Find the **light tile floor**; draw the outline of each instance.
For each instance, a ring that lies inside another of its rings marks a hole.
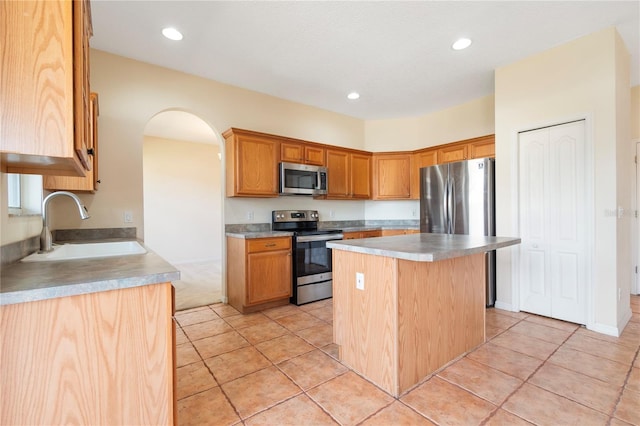
[[[337,361],[337,348],[332,342],[332,303],[328,300],[298,307],[290,305],[243,316],[228,305],[216,304],[177,313],[177,375],[178,419],[180,425],[432,425],[528,425],[640,425],[640,296],[632,296],[633,317],[619,338],[598,334],[573,324],[528,314],[487,309],[487,343],[447,366],[400,397],[394,398]]]
[[[181,272],[181,279],[173,282],[175,290],[175,304],[177,310],[183,310],[195,307],[205,306],[215,303],[220,302],[222,295],[221,261],[203,261],[201,262],[191,262],[173,265]]]

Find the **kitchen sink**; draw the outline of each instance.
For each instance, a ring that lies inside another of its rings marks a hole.
[[[142,245],[135,241],[119,241],[117,242],[105,242],[95,243],[54,245],[53,250],[49,252],[42,253],[36,252],[22,259],[21,262],[63,261],[64,260],[85,259],[142,254],[148,253]]]

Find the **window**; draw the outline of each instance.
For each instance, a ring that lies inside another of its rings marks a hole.
[[[22,204],[21,199],[21,180],[19,174],[7,174],[8,182],[8,206],[10,210],[10,214],[12,209],[21,209]]]
[[[42,176],[34,175],[7,174],[7,188],[8,198],[7,203],[9,215],[19,216],[24,215],[37,215],[41,214],[42,193]]]

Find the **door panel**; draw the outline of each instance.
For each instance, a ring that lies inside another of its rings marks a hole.
[[[448,169],[447,165],[438,165],[420,169],[420,188],[421,193],[420,204],[420,209],[421,215],[420,222],[421,232],[432,233],[446,233],[445,196],[445,184],[448,173]]]
[[[587,268],[586,264],[587,230],[583,212],[586,208],[585,177],[584,120],[557,126],[521,133],[519,137],[519,179],[521,247],[520,281],[522,310],[582,324],[586,324],[586,296]]]
[[[493,186],[491,170],[493,163],[487,159],[468,160],[468,161],[449,164],[449,179],[453,182],[454,212],[452,212],[453,234],[480,235],[494,235],[493,216]]]
[[[520,249],[521,253],[520,281],[521,289],[521,309],[543,315],[550,315],[551,311],[550,296],[551,298],[550,284],[547,278],[547,263],[548,251],[546,243],[546,214],[545,161],[547,154],[546,131],[533,131],[520,134],[520,231],[522,242]]]

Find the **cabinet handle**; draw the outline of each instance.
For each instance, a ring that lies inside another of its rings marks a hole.
[[[94,155],[94,148],[88,148],[87,150],[87,154],[90,155]]]
[[[275,243],[271,243],[269,244],[265,244],[265,247],[275,247],[276,245]]]

